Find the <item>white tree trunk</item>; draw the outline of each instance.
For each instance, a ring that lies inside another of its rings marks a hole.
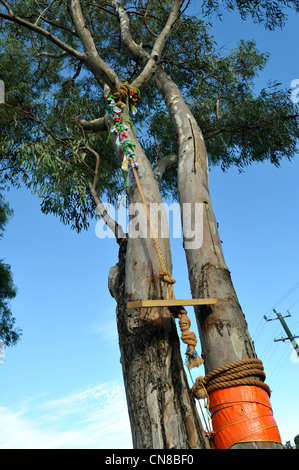
[[[209,191],[207,152],[201,130],[177,87],[161,67],[155,73],[156,83],[164,99],[178,137],[178,191],[181,208],[186,203],[203,203],[203,244],[197,249],[188,248],[188,243],[184,244],[192,296],[196,298],[217,298],[219,302],[215,305],[196,307],[195,311],[198,325],[206,374],[219,367],[228,363],[248,358],[257,357],[249,334],[246,321],[233,286],[229,270],[226,265]],[[280,444],[269,442],[235,444],[233,448],[280,448]]]

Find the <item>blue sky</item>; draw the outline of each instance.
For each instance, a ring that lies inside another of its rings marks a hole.
[[[131,439],[123,386],[115,319],[115,302],[108,291],[107,280],[109,270],[117,261],[117,245],[113,239],[99,239],[94,231],[96,223],[92,222],[88,232],[76,234],[54,217],[40,212],[38,199],[29,192],[10,188],[5,197],[15,212],[1,243],[1,257],[11,264],[18,295],[12,303],[12,310],[24,334],[18,346],[5,349],[5,363],[0,365],[1,388],[0,399],[0,448],[131,448]],[[263,315],[273,319],[273,306],[284,315],[289,307],[292,317],[285,319],[294,334],[299,334],[298,215],[299,187],[298,183],[299,161],[296,157],[292,163],[285,161],[279,170],[267,163],[254,165],[241,174],[233,168],[225,174],[216,168],[211,168],[210,187],[226,260],[259,357],[263,360],[272,394],[271,400],[275,416],[284,442],[299,434],[299,412],[297,404],[297,392],[299,385],[299,366],[289,342],[273,342],[274,338],[286,337],[279,321],[265,322]],[[237,15],[232,14],[222,23],[215,23],[213,31],[218,43],[230,49],[241,39],[256,39],[260,50],[271,52],[270,62],[257,82],[257,89],[265,85],[269,79],[277,79],[286,89],[299,75],[297,40],[298,16],[291,17],[284,30],[270,33],[248,22],[243,24]],[[181,240],[172,240],[176,298],[184,298],[190,295]],[[192,373],[193,379],[204,374],[203,367]],[[195,322],[190,311],[193,326],[195,331]]]

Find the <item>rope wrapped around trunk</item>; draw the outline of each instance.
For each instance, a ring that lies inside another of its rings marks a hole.
[[[208,398],[208,395],[212,392],[219,389],[243,385],[254,385],[262,388],[267,392],[270,398],[271,392],[269,386],[264,383],[266,376],[264,372],[264,368],[261,360],[253,358],[237,361],[220,367],[214,370],[204,377],[198,377],[195,382],[192,388],[192,392],[195,397],[199,399],[204,398]],[[259,379],[254,378],[252,377],[259,377]]]
[[[130,91],[130,86],[126,83],[122,83],[122,84],[119,90],[112,97],[119,101],[117,101],[117,104],[120,109],[123,109],[125,106],[126,108],[126,101],[129,95]]]

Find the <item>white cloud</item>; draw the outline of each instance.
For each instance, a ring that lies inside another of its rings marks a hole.
[[[31,399],[21,410],[12,410],[5,407],[0,407],[0,449],[95,449],[132,448],[131,435],[124,390],[121,386],[115,383],[108,383],[96,386],[87,390],[72,393],[67,396],[52,400],[41,401]]]
[[[124,388],[116,382],[109,382],[53,399],[49,399],[49,395],[41,395],[27,398],[18,409],[11,409],[0,405],[0,449],[128,449],[132,448],[131,434],[127,410]],[[293,445],[293,437],[299,433],[299,423],[297,419],[278,422],[283,444],[290,439]]]
[[[95,321],[92,325],[91,327],[91,331],[95,334],[100,336],[102,341],[104,341],[108,343],[113,343],[118,344],[118,335],[117,331],[116,320],[112,320],[107,322],[107,321],[104,322],[100,320]]]

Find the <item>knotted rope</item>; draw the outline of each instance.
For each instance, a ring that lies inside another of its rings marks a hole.
[[[186,354],[188,358],[186,365],[190,370],[195,367],[199,367],[203,362],[202,358],[200,357],[195,348],[197,343],[197,339],[195,334],[189,330],[191,323],[186,310],[181,306],[170,306],[169,308],[172,313],[174,317],[179,319],[179,324],[182,335],[181,334],[181,339],[187,346]]]
[[[264,383],[266,376],[264,372],[263,362],[258,359],[250,358],[243,360],[237,361],[220,367],[214,370],[206,376],[197,378],[192,388],[193,395],[199,399],[204,398],[208,398],[209,393],[219,389],[243,385],[254,385],[262,388],[267,392],[270,398],[271,392],[269,386]],[[260,379],[251,378],[254,376],[260,377]]]
[[[117,101],[118,99],[117,104],[120,109],[122,109],[126,106],[126,102],[130,92],[130,88],[129,84],[123,82],[119,90],[113,95],[112,95]]]

